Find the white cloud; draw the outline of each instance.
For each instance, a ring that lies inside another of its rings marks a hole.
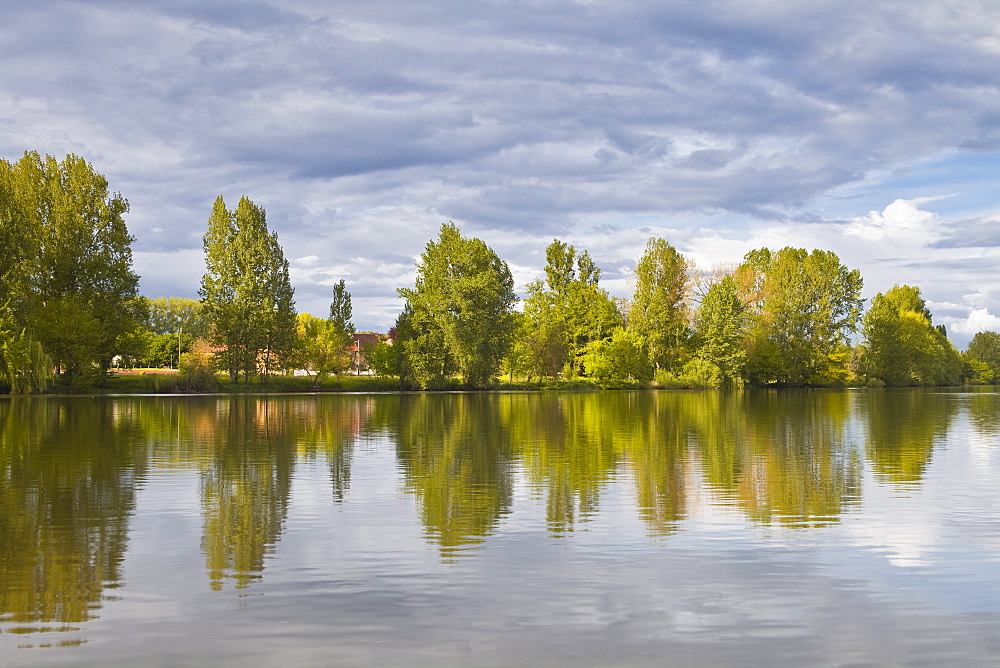
[[[991,314],[987,308],[972,309],[965,320],[954,319],[950,326],[950,330],[958,333],[965,334],[970,336],[983,331],[991,331],[1000,332],[1000,317]]]
[[[872,241],[885,240],[925,245],[941,237],[939,230],[940,220],[938,214],[920,209],[919,205],[939,199],[939,197],[923,197],[909,200],[896,199],[882,211],[870,211],[867,216],[852,218],[844,234]]]

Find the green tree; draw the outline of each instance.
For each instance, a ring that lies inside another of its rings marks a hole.
[[[177,367],[181,356],[185,353],[190,352],[192,345],[196,339],[192,334],[185,332],[181,333],[149,334],[144,353],[135,360],[137,365],[147,367]]]
[[[532,281],[527,287],[529,296],[525,303],[526,331],[522,340],[530,349],[527,354],[529,375],[553,376],[564,370],[571,376],[580,374],[582,358],[592,342],[610,337],[615,328],[622,324],[620,314],[608,293],[599,287],[601,272],[586,250],[578,255],[576,247],[555,239],[546,249],[545,280]]]
[[[965,356],[966,360],[971,363],[978,363],[981,382],[1000,382],[1000,334],[992,331],[977,332],[966,349]]]
[[[748,322],[745,306],[739,297],[735,280],[729,275],[709,288],[703,299],[696,318],[699,346],[697,356],[715,365],[719,369],[725,386],[738,387],[743,384],[743,374],[747,358],[745,341]]]
[[[109,193],[107,180],[84,159],[70,154],[61,162],[50,156],[43,158],[37,153],[27,151],[17,163],[0,162],[0,233],[6,245],[0,293],[0,309],[10,313],[20,350],[38,350],[30,343],[37,340],[56,365],[71,378],[88,378],[99,372],[103,378],[117,355],[135,352],[136,335],[144,318],[144,302],[137,295],[138,277],[132,270],[132,241],[123,218],[129,203],[118,193]]]
[[[228,211],[221,195],[215,202],[204,239],[206,270],[199,292],[208,318],[214,326],[213,343],[225,348],[220,357],[232,380],[237,383],[241,376],[246,382],[262,372],[264,376],[283,365],[292,352],[295,335],[294,291],[290,284],[287,261],[278,242],[277,233],[268,233],[265,211],[245,197],[241,199],[235,211]]]
[[[616,385],[628,382],[648,383],[652,378],[653,374],[645,339],[633,329],[619,327],[612,332],[610,339],[597,339],[590,343],[583,357],[583,362],[587,369],[589,375],[603,385]]]
[[[762,248],[748,253],[736,276],[751,316],[750,349],[748,359],[749,380],[759,383],[777,382],[782,384],[801,385],[836,375],[830,368],[831,360],[842,361],[841,352],[855,329],[861,314],[861,297],[862,279],[859,271],[846,269],[834,252],[787,247],[775,252]]]
[[[334,330],[343,340],[343,345],[350,345],[352,336],[355,332],[355,328],[352,322],[353,307],[350,293],[346,289],[345,282],[342,278],[333,288],[329,320]]]
[[[921,385],[947,385],[960,383],[965,370],[961,358],[943,332],[932,324],[931,315],[917,287],[896,285],[884,294],[877,294],[863,320],[862,329],[865,340],[860,368],[867,381],[892,386]]]
[[[444,380],[452,365],[469,387],[486,387],[497,375],[511,344],[514,320],[512,314],[517,298],[513,289],[513,280],[507,265],[480,239],[462,237],[459,227],[450,222],[442,225],[438,239],[429,242],[417,265],[418,273],[414,289],[400,289],[399,294],[407,300],[407,307],[397,323],[397,332],[403,344],[408,366],[420,384],[428,387]]]
[[[43,389],[51,378],[51,361],[34,334],[29,328],[27,319],[34,296],[28,279],[31,269],[33,239],[37,237],[37,226],[32,226],[32,221],[22,214],[20,203],[16,195],[16,180],[13,166],[5,161],[0,161],[0,386],[14,393],[24,393]]]
[[[306,371],[313,381],[313,389],[318,391],[320,383],[324,377],[345,371],[350,365],[351,359],[345,343],[345,337],[334,320],[317,318],[309,314],[299,314],[293,361],[296,366]]]
[[[645,338],[654,367],[658,369],[674,369],[682,364],[687,354],[687,346],[689,338],[687,293],[690,285],[690,266],[686,259],[666,241],[660,238],[650,238],[645,251],[636,268],[636,286],[629,312],[629,326]]]
[[[194,338],[207,338],[210,333],[210,323],[205,315],[202,302],[194,299],[175,297],[160,297],[147,300],[149,313],[147,328],[155,335],[185,333],[189,334]]]

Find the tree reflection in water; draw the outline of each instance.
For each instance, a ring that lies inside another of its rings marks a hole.
[[[94,617],[107,597],[103,590],[122,585],[121,567],[126,549],[129,517],[135,506],[136,489],[147,470],[146,450],[141,446],[139,401],[95,398],[11,398],[0,401],[0,620],[16,624],[8,632],[64,630]],[[64,625],[54,629],[47,624]]]

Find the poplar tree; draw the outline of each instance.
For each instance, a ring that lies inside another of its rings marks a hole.
[[[334,332],[344,346],[350,346],[355,330],[352,320],[353,313],[351,295],[346,289],[345,282],[342,278],[333,288],[329,316],[329,321]]]
[[[745,343],[747,319],[745,306],[739,297],[735,281],[731,276],[727,276],[710,287],[703,298],[696,320],[700,345],[696,356],[713,364],[719,369],[723,385],[729,387],[740,387],[743,383],[743,373],[747,356]]]
[[[296,327],[294,292],[289,280],[288,267],[276,233],[268,233],[265,210],[243,196],[234,212],[228,210],[221,196],[215,201],[203,242],[206,260],[206,269],[199,292],[207,315],[214,327],[212,343],[225,349],[218,353],[233,382],[248,381],[259,374],[267,375],[282,365],[293,349]]]

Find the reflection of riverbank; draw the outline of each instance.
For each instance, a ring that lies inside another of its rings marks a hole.
[[[568,540],[603,514],[609,492],[630,485],[630,515],[658,537],[684,532],[693,518],[709,511],[733,514],[752,524],[804,528],[836,524],[846,512],[860,507],[866,470],[875,484],[912,490],[922,484],[938,445],[946,440],[958,418],[983,439],[996,439],[997,394],[916,391],[745,391],[741,392],[451,393],[332,395],[129,397],[37,397],[0,399],[0,612],[5,631],[74,628],[98,615],[109,588],[121,586],[131,516],[151,471],[188,470],[198,482],[194,501],[201,532],[199,582],[216,590],[253,587],[264,578],[269,555],[280,553],[299,468],[306,462],[320,462],[327,477],[320,502],[357,512],[352,499],[352,470],[370,447],[390,449],[395,468],[381,472],[392,488],[411,499],[425,539],[445,561],[485,550],[490,538],[509,531],[524,499],[541,499],[544,515],[532,529]]]
[[[6,632],[16,633],[77,630],[75,626],[94,617],[105,601],[104,589],[120,586],[130,517],[135,507],[137,490],[148,469],[147,451],[141,447],[140,426],[117,410],[117,401],[100,399],[16,399],[0,402],[0,588],[0,620],[13,625]]]

